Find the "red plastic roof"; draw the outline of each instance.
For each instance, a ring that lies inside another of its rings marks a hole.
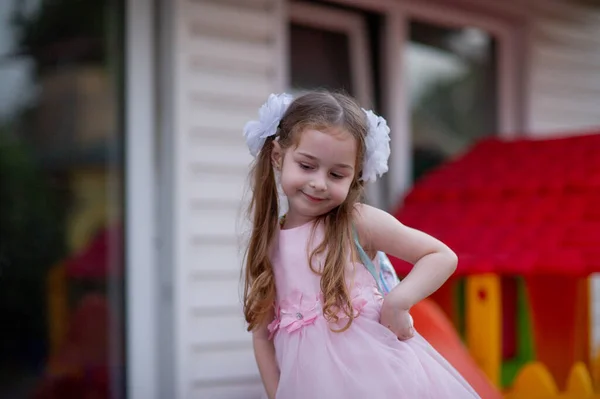
[[[502,142],[496,139],[485,140],[476,145],[465,155],[442,166],[419,181],[405,199],[404,204],[393,214],[403,223],[431,234],[448,244],[459,256],[458,276],[488,272],[524,275],[556,274],[578,276],[586,276],[593,272],[600,272],[600,132],[593,134],[557,139]],[[404,274],[410,270],[410,264],[391,258],[398,273]]]

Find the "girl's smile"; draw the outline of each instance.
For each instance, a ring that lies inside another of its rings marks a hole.
[[[310,201],[317,203],[319,203],[327,199],[325,198],[320,198],[312,196],[304,192],[302,192],[307,198]]]

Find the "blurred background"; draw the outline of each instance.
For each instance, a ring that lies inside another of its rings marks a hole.
[[[484,398],[595,397],[600,381],[600,282],[594,274],[600,271],[600,87],[600,3],[592,0],[327,0],[0,0],[0,326],[0,398],[260,398],[261,386],[240,306],[238,224],[250,158],[240,132],[272,91],[296,93],[315,88],[344,90],[387,119],[393,133],[389,174],[368,189],[366,201],[391,212],[403,222],[441,238],[457,251],[461,260],[455,277],[414,314],[417,328],[468,378]],[[394,258],[392,263],[400,277],[408,271],[407,265]]]

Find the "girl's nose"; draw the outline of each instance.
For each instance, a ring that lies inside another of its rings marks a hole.
[[[326,189],[326,185],[324,179],[320,177],[318,177],[314,179],[310,182],[311,189],[312,188],[319,191],[323,191]]]

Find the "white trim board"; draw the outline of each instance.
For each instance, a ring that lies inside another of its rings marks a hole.
[[[126,112],[125,141],[126,145],[125,164],[125,204],[126,292],[125,297],[127,321],[126,326],[126,338],[127,366],[126,385],[127,397],[134,399],[158,399],[158,370],[157,313],[156,309],[157,287],[155,240],[155,194],[154,189],[155,175],[154,152],[154,75],[154,2],[146,0],[128,0],[126,4],[126,35],[125,56],[126,60],[125,81],[125,106]]]

